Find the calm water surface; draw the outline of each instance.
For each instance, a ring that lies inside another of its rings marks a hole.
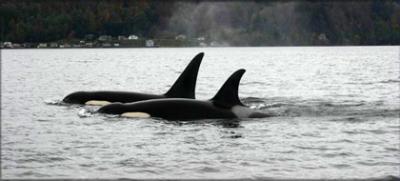
[[[362,178],[400,176],[400,96],[400,51],[399,47],[273,47],[269,48],[179,48],[131,49],[57,49],[1,50],[1,168],[2,178]],[[121,90],[154,93],[165,93],[193,56],[200,52],[206,52],[200,69],[196,93],[198,100],[211,98],[230,74],[241,67],[247,70],[240,85],[239,95],[244,103],[255,109],[276,114],[275,118],[228,120],[204,120],[192,123],[184,122],[170,122],[158,119],[130,119],[94,114],[98,107],[59,104],[60,100],[69,93],[80,90]]]

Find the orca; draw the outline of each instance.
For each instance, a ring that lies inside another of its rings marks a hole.
[[[156,99],[124,104],[120,103],[114,103],[106,105],[97,110],[99,113],[112,114],[116,114],[125,117],[155,117],[170,120],[186,120],[211,119],[242,118],[256,118],[269,117],[273,115],[255,111],[242,104],[238,96],[239,83],[242,76],[245,72],[244,68],[235,72],[231,75],[212,99],[204,101],[200,100],[180,98],[162,99]]]
[[[205,53],[201,52],[194,57],[169,90],[164,94],[159,95],[155,94],[138,93],[134,92],[112,91],[82,91],[74,92],[66,96],[63,100],[64,103],[76,104],[97,105],[106,105],[113,102],[119,102],[124,103],[133,102],[152,99],[169,98],[182,98],[195,99],[195,89],[197,77],[199,69],[204,54]]]

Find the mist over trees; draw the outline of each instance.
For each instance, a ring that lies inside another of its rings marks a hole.
[[[133,34],[143,38],[174,38],[178,35],[184,35],[189,38],[203,37],[209,41],[214,41],[233,46],[294,45],[381,45],[400,44],[400,1],[389,0],[343,1],[167,1],[125,0],[73,1],[51,0],[11,0],[0,2],[0,41],[25,42],[45,42],[74,39],[81,39],[90,34],[95,36],[106,35],[116,36]]]

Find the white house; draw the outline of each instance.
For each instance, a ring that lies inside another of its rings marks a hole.
[[[185,40],[186,38],[186,36],[181,34],[177,36],[174,38],[177,40]]]
[[[51,44],[50,42],[50,47],[53,48],[58,48],[58,43],[52,42]]]
[[[13,46],[12,42],[4,42],[4,44],[3,44],[5,48],[13,48]]]
[[[129,35],[128,40],[138,40],[138,36],[134,35]]]
[[[200,41],[205,41],[205,37],[198,37],[197,40]]]
[[[146,47],[154,47],[154,41],[152,40],[146,40],[145,45],[146,43]]]
[[[37,47],[38,48],[47,48],[47,44],[45,43],[39,43]]]
[[[112,37],[108,35],[103,35],[99,36],[98,40],[101,41],[108,41],[112,40]]]
[[[118,36],[118,40],[127,40],[128,38],[124,36],[120,35]]]

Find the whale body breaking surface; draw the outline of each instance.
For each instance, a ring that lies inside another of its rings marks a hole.
[[[182,98],[195,99],[195,89],[197,78],[198,73],[200,65],[205,54],[201,52],[194,57],[188,65],[168,91],[164,94],[151,94],[131,92],[117,91],[82,91],[74,92],[66,96],[63,100],[64,103],[77,104],[84,104],[89,105],[102,106],[114,102],[119,102],[124,103],[140,101],[152,99],[169,98]]]
[[[217,93],[212,99],[206,101],[180,98],[160,99],[156,99],[124,104],[120,103],[114,103],[101,107],[97,112],[109,114],[118,114],[122,116],[128,116],[133,117],[136,115],[141,116],[145,115],[148,116],[161,118],[169,120],[186,120],[232,118],[254,118],[269,117],[271,115],[255,111],[243,105],[239,99],[238,94],[239,83],[242,76],[245,72],[243,68],[233,73],[223,85]]]

